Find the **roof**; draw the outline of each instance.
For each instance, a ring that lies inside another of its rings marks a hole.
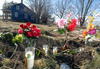
[[[7,13],[11,13],[11,10],[5,9],[0,9],[4,12]]]
[[[20,3],[13,5],[14,6],[22,4],[26,7],[32,12],[35,14],[33,11],[24,4],[23,3]]]

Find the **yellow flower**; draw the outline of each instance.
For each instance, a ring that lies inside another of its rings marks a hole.
[[[94,11],[91,12],[94,13]]]
[[[93,26],[96,27],[96,25]]]
[[[91,16],[88,16],[89,19]]]
[[[90,26],[88,26],[87,28],[89,31],[90,27]]]
[[[90,23],[89,22],[89,26],[92,26],[94,24]]]
[[[91,17],[92,20],[94,20],[94,17]]]
[[[97,14],[99,13],[94,13]]]
[[[93,20],[89,19],[89,22],[92,23],[92,21]]]

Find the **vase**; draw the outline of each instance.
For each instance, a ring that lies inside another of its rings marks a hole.
[[[25,65],[26,69],[32,69],[34,65],[35,52],[35,47],[29,47],[25,48]]]

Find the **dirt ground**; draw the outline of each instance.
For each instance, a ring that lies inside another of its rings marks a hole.
[[[52,52],[53,46],[57,46],[58,48],[58,53],[62,51],[63,49],[63,47],[65,43],[65,35],[60,35],[59,33],[55,32],[52,31],[55,29],[57,29],[57,26],[55,25],[50,26],[48,25],[43,25],[35,24],[37,27],[42,28],[46,31],[46,35],[42,35],[38,38],[40,39],[37,39],[36,44],[36,48],[40,49],[42,52],[43,44],[48,44],[49,46],[49,52],[51,56],[54,53]],[[53,56],[54,62],[55,60],[58,65],[58,68],[56,69],[59,69],[59,66],[63,63],[65,63],[70,66],[70,69],[80,69],[79,66],[83,65],[81,64],[87,61],[88,60],[92,60],[93,56],[92,58],[92,52],[90,51],[88,51],[87,47],[85,50],[77,53],[68,54],[68,53],[65,54],[63,53],[59,55],[56,55],[54,58]],[[18,44],[18,48],[16,52],[12,58],[10,64],[7,65],[7,67],[11,68],[15,67],[15,69],[25,69],[25,46],[23,44],[25,41],[21,44]],[[85,48],[83,36],[82,38],[82,34],[84,30],[87,27],[80,27],[82,28],[77,27],[75,31],[72,32],[68,38],[69,40],[68,39],[69,46],[73,49]],[[15,30],[14,34],[16,35],[17,33],[17,29],[18,29],[20,24],[24,24],[26,23],[12,22],[10,21],[6,22],[0,21],[0,30],[4,31],[2,32],[7,32],[9,28],[13,29]],[[5,54],[7,57],[5,58],[9,58],[12,54],[14,51],[15,47],[11,42],[10,40],[9,43],[6,44],[5,41],[4,42],[1,38],[0,41],[0,48],[3,52],[6,45],[6,49]],[[98,46],[100,43],[100,38],[97,39],[93,41],[95,41],[92,45],[92,47],[98,47]],[[43,59],[41,58],[48,59],[49,59],[49,57],[47,58],[43,57],[41,52],[40,55],[37,57],[35,57],[35,61],[39,60],[37,59]],[[38,69],[37,66],[36,62],[34,68],[34,69]],[[50,67],[50,69],[54,69],[52,64]],[[42,66],[41,67],[42,69]]]

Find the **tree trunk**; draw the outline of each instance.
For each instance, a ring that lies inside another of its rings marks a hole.
[[[85,17],[83,17],[83,18],[80,22],[80,26],[84,26],[83,25],[85,21]]]
[[[39,17],[36,17],[36,23],[39,24],[40,22],[40,21]]]

